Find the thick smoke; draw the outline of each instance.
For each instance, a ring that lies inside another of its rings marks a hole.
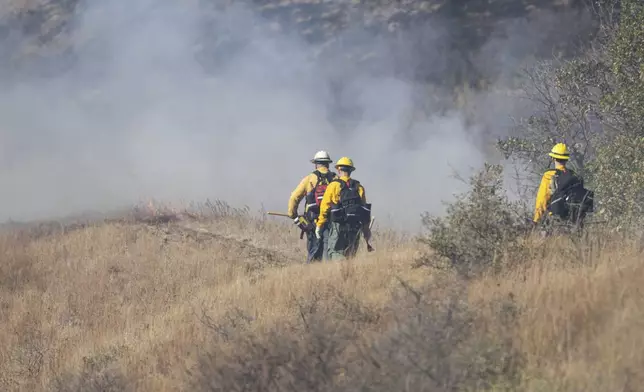
[[[334,159],[349,155],[358,167],[354,176],[364,184],[376,215],[394,224],[417,226],[421,211],[442,212],[442,202],[465,186],[450,176],[454,170],[466,175],[485,160],[478,124],[468,125],[459,110],[429,117],[418,115],[418,85],[394,76],[394,68],[384,61],[375,73],[358,72],[339,57],[312,56],[312,47],[294,34],[282,31],[243,5],[207,13],[188,2],[156,2],[148,0],[92,2],[77,16],[73,37],[78,54],[74,67],[62,76],[22,81],[0,92],[0,132],[1,138],[0,179],[3,189],[0,205],[0,219],[33,219],[63,215],[84,210],[106,210],[151,197],[159,200],[200,202],[208,198],[224,200],[236,206],[285,210],[290,191],[311,168],[309,160],[318,149],[328,150]],[[357,38],[375,53],[387,55],[391,42],[367,34],[350,32],[341,39]],[[356,108],[358,121],[342,128],[330,102]],[[440,51],[424,47],[425,64],[446,68]],[[440,31],[429,26],[422,27],[428,42],[439,42]],[[411,43],[398,42],[398,53],[414,53]],[[334,95],[333,82],[342,84],[342,96]],[[217,48],[213,55],[203,56],[208,47]]]

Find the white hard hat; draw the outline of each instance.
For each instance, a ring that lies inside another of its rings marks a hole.
[[[311,161],[312,163],[325,162],[332,162],[332,161],[328,153],[328,152],[321,150],[316,153]]]

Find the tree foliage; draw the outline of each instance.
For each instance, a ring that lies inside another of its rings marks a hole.
[[[601,32],[583,56],[564,62],[545,62],[527,71],[524,86],[525,95],[535,103],[534,114],[518,122],[513,136],[499,141],[498,146],[507,158],[529,163],[531,174],[538,175],[548,166],[549,159],[546,153],[556,142],[566,142],[571,150],[571,165],[596,192],[597,211],[611,218],[640,216],[644,200],[644,182],[642,176],[644,153],[644,61],[644,4],[637,0],[609,0],[595,2],[595,9],[603,22]]]

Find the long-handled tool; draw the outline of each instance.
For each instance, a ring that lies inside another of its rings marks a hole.
[[[278,216],[289,217],[290,219],[290,216],[288,214],[279,212],[274,212],[270,211],[266,213],[269,215]]]
[[[298,216],[296,221],[294,220],[299,228],[301,228],[300,239],[303,239],[305,233],[311,231],[315,229],[313,224],[306,219],[306,218],[302,216]],[[291,216],[285,213],[268,211],[267,214],[269,215],[286,217],[291,219]]]
[[[371,252],[375,250],[370,243],[370,239],[367,239],[365,236],[365,240],[367,247],[368,252]],[[371,229],[373,225],[375,219],[376,218],[372,216],[370,221],[369,228],[369,233],[371,233]]]

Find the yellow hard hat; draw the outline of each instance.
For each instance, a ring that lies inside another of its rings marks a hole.
[[[569,158],[569,154],[567,148],[567,146],[563,143],[558,143],[553,147],[551,151],[548,155],[553,158],[563,160],[568,160]]]
[[[355,168],[351,159],[347,157],[341,157],[336,163],[335,167],[338,168],[342,166],[348,167],[352,169],[353,170],[355,170]]]

